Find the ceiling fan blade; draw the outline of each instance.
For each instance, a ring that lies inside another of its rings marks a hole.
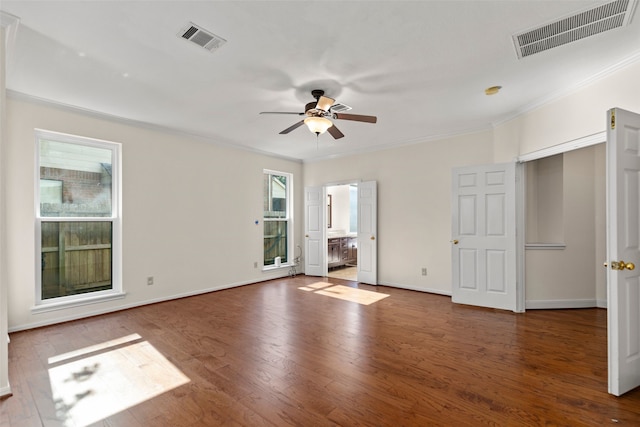
[[[281,114],[298,115],[303,115],[306,113],[296,112],[261,112],[258,114]]]
[[[376,123],[377,121],[377,117],[375,116],[360,115],[340,113],[334,113],[334,117],[337,119],[356,121],[363,122],[372,123]]]
[[[335,100],[331,98],[323,96],[320,96],[315,108],[318,109],[325,111],[328,111],[330,107],[334,104]]]
[[[329,133],[335,138],[333,139],[338,139],[344,137],[344,134],[334,125],[327,129],[328,133]]]
[[[287,134],[292,131],[296,129],[304,124],[304,120],[301,120],[288,128],[280,132],[279,134]]]

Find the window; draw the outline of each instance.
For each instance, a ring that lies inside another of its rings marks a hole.
[[[39,130],[36,133],[36,163],[38,178],[36,189],[36,241],[37,261],[36,310],[43,310],[103,299],[122,297],[120,266],[121,243],[119,167],[120,144]]]
[[[292,186],[293,182],[291,174],[265,170],[263,180],[264,192],[264,213],[263,217],[264,227],[264,267],[275,267],[279,264],[287,264],[289,261],[289,250],[292,246],[292,233],[291,202]]]

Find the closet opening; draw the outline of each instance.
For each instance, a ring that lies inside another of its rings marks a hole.
[[[606,307],[606,270],[601,266],[606,257],[606,188],[605,175],[606,155],[604,142],[581,148],[531,160],[525,162],[525,283],[526,309],[582,308],[587,307]]]

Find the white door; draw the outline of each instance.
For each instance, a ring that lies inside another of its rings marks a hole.
[[[640,115],[617,109],[608,110],[607,123],[607,257],[608,264],[607,275],[608,309],[608,351],[609,393],[618,396],[640,385],[640,203],[639,199],[640,187]]]
[[[357,275],[358,281],[366,284],[377,285],[377,190],[376,181],[362,182],[358,184],[358,221],[357,226],[358,230]]]
[[[305,274],[312,276],[326,276],[327,272],[326,254],[327,253],[325,233],[326,225],[326,198],[323,187],[305,187],[304,195],[305,199],[304,203],[305,235]]]
[[[516,165],[512,163],[457,168],[453,170],[452,201],[452,302],[517,311],[523,311],[524,307],[520,303],[517,265],[518,261],[516,238]]]

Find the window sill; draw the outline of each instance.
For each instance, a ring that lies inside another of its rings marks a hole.
[[[262,268],[262,272],[268,272],[277,270],[282,269],[288,269],[292,267],[293,265],[294,264],[285,263],[287,264],[282,264],[279,266],[267,266]]]
[[[119,292],[117,293],[111,293],[106,295],[92,296],[80,299],[76,299],[59,302],[46,302],[31,308],[31,313],[34,314],[42,313],[59,310],[108,301],[122,299],[126,296],[126,292]]]

